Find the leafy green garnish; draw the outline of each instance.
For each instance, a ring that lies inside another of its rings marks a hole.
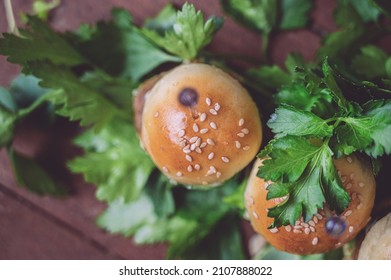
[[[220,0],[224,11],[240,23],[245,26],[261,33],[262,37],[262,51],[265,56],[267,51],[270,33],[274,30],[280,29],[281,30],[291,29],[304,27],[308,20],[308,14],[312,7],[312,1],[308,0],[255,0]]]
[[[127,124],[123,121],[117,119],[106,125],[96,134],[91,129],[75,139],[75,143],[84,149],[86,153],[82,156],[74,159],[68,163],[69,168],[76,173],[82,173],[86,181],[94,184],[98,187],[96,194],[98,199],[112,202],[121,199],[126,203],[138,197],[142,189],[143,189],[154,166],[151,160],[139,146],[139,141],[135,134],[135,131],[132,125]]]
[[[37,194],[44,195],[51,195],[62,196],[67,193],[66,189],[60,183],[55,181],[40,165],[30,158],[23,155],[19,153],[12,149],[10,149],[9,155],[13,165],[14,171],[18,184],[25,186],[29,190]]]
[[[330,118],[323,118],[327,115],[320,113],[314,114],[315,107],[308,107],[306,111],[281,103],[267,124],[276,135],[260,155],[266,158],[258,173],[260,177],[274,182],[268,188],[267,199],[285,197],[284,202],[268,210],[268,216],[275,219],[270,227],[278,227],[282,225],[293,224],[301,216],[307,221],[323,207],[325,202],[331,210],[339,214],[348,206],[350,200],[348,194],[343,188],[333,163],[333,156],[348,155],[356,151],[361,151],[375,158],[391,152],[391,142],[389,141],[391,133],[391,113],[390,101],[379,100],[370,102],[361,106],[346,99],[336,80],[336,72],[325,60],[320,71],[307,70],[306,81],[311,81],[323,90],[310,94],[324,94],[329,95],[328,104],[339,108],[338,112]],[[288,91],[290,95],[301,94],[301,89],[297,87],[289,87]],[[307,100],[302,99],[305,108]],[[305,84],[307,89],[312,84]]]
[[[211,42],[213,36],[222,25],[222,20],[218,18],[213,17],[205,21],[201,12],[196,10],[192,4],[185,3],[182,8],[182,10],[177,12],[175,21],[171,28],[165,30],[164,35],[153,29],[148,29],[146,28],[142,29],[143,34],[156,44],[167,51],[180,57],[184,60],[191,60],[197,57],[198,54],[201,49]]]
[[[232,194],[235,190],[238,182],[231,180],[220,187],[210,190],[193,190],[179,189],[174,193],[177,199],[175,205],[175,211],[172,211],[172,198],[165,196],[160,198],[160,203],[168,208],[160,210],[166,215],[157,214],[156,205],[151,197],[144,192],[135,200],[125,204],[121,199],[110,203],[109,207],[98,219],[98,224],[111,232],[134,236],[134,240],[138,243],[169,242],[168,258],[215,259],[243,259],[244,255],[238,228],[239,217],[235,210],[221,201],[224,196]]]

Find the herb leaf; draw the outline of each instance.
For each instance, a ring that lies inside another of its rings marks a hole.
[[[9,154],[13,167],[18,184],[25,186],[29,190],[37,194],[42,195],[51,195],[62,196],[67,193],[66,189],[58,182],[57,182],[37,163],[33,160],[17,152],[10,148]]]
[[[102,128],[98,133],[89,130],[75,139],[76,144],[84,148],[86,153],[82,156],[74,159],[68,163],[69,168],[76,173],[82,173],[86,181],[97,185],[97,198],[111,202],[121,199],[126,203],[138,197],[148,179],[150,174],[154,168],[154,165],[150,159],[140,147],[139,142],[133,127],[122,120],[116,119]]]
[[[327,201],[329,206],[338,213],[341,213],[347,206],[350,200],[339,179],[332,161],[332,152],[326,142],[319,146],[313,145],[303,138],[294,136],[286,136],[273,141],[271,144],[271,152],[267,155],[271,158],[264,161],[264,165],[260,167],[258,175],[266,180],[270,180],[275,181],[268,188],[267,199],[287,196],[281,204],[269,209],[268,216],[275,219],[270,227],[277,227],[289,224],[294,224],[301,215],[307,221],[323,207],[323,203]]]
[[[267,124],[272,130],[275,133],[277,138],[287,135],[306,136],[312,136],[320,138],[326,136],[331,136],[333,132],[333,127],[328,125],[326,121],[320,118],[314,114],[310,112],[297,109],[295,107],[287,105],[280,105],[275,112],[271,117]]]
[[[196,11],[195,7],[191,4],[185,3],[182,8],[182,10],[177,13],[175,24],[174,22],[172,29],[165,31],[164,35],[160,35],[157,31],[151,29],[143,28],[142,33],[153,42],[170,53],[174,54],[185,60],[191,60],[197,57],[200,50],[205,46],[211,42],[214,34],[222,25],[222,20],[214,17],[204,21],[203,15],[200,11]]]
[[[0,54],[8,56],[8,61],[22,65],[25,72],[28,72],[27,62],[38,60],[49,60],[51,63],[71,66],[85,63],[86,61],[78,52],[73,49],[63,37],[55,32],[39,19],[35,17],[29,17],[28,22],[31,29],[21,29],[20,31],[22,38],[12,34],[5,33],[3,38],[0,39]]]

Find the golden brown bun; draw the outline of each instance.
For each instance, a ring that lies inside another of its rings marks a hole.
[[[358,259],[365,260],[391,260],[391,212],[375,224],[370,230],[367,234],[361,245],[358,257]]]
[[[277,229],[276,228],[269,230],[268,227],[274,219],[267,217],[267,209],[271,208],[280,203],[282,201],[278,199],[266,200],[267,185],[264,180],[256,176],[259,167],[263,162],[258,159],[253,168],[247,187],[245,195],[246,205],[254,230],[264,236],[273,246],[279,250],[295,254],[303,255],[326,252],[338,248],[355,237],[364,227],[370,219],[371,211],[373,207],[375,194],[375,179],[371,169],[361,163],[356,156],[352,155],[338,159],[333,162],[340,173],[341,179],[345,188],[351,197],[351,201],[348,207],[341,215],[346,222],[347,226],[343,234],[337,237],[333,237],[328,234],[325,229],[325,212],[330,212],[326,209],[321,211],[309,221],[305,222],[301,219],[296,222],[296,227],[290,226],[283,226]]]
[[[143,144],[155,163],[167,176],[176,181],[188,185],[216,185],[228,179],[243,168],[254,158],[260,147],[262,135],[261,124],[257,107],[245,89],[232,77],[216,67],[203,64],[185,64],[177,67],[163,76],[146,95],[142,118],[142,129],[141,136]],[[186,106],[179,102],[179,95],[185,88],[195,90],[198,94],[198,102],[193,106]]]

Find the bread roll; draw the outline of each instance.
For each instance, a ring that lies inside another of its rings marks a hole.
[[[259,150],[262,137],[261,123],[257,107],[248,93],[235,79],[220,69],[210,65],[193,63],[181,65],[163,75],[146,94],[142,117],[141,139],[145,148],[155,163],[169,178],[186,185],[203,185],[214,186],[230,178],[251,162]]]

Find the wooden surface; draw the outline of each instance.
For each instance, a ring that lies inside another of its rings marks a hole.
[[[71,188],[73,194],[64,200],[50,197],[40,197],[30,193],[16,184],[6,152],[0,150],[0,259],[161,259],[165,257],[166,245],[138,246],[129,239],[107,233],[95,226],[95,218],[106,206],[95,199],[95,187],[83,182],[80,176],[71,175],[66,169],[64,163],[81,152],[71,145],[71,138],[77,134],[79,129],[77,125],[62,120],[57,124],[55,129],[50,131],[36,128],[29,122],[24,123],[18,132],[15,145],[18,150],[35,157]],[[61,5],[51,14],[50,23],[54,28],[61,31],[74,29],[81,23],[90,23],[110,18],[110,9],[114,6],[125,7],[131,11],[136,23],[141,23],[143,19],[155,15],[167,1],[159,0],[127,1],[123,0],[99,1],[88,0],[84,1],[62,0]],[[306,59],[311,59],[320,42],[319,35],[335,28],[331,20],[334,1],[318,0],[316,4],[310,29],[286,32],[274,36],[271,41],[271,54],[273,62],[282,63],[289,52],[300,51]],[[223,30],[219,32],[210,49],[216,51],[234,53],[243,53],[253,56],[260,61],[260,40],[258,35],[242,28],[227,18]],[[6,62],[5,58],[0,56],[0,86],[8,86],[13,77],[18,73],[19,67]],[[223,16],[217,0],[211,1],[192,1],[200,9],[208,16],[213,15]],[[29,10],[32,1],[14,0],[13,3],[16,13]],[[0,9],[0,32],[7,30],[4,8],[1,0]],[[174,3],[181,4],[185,1],[174,1]]]

